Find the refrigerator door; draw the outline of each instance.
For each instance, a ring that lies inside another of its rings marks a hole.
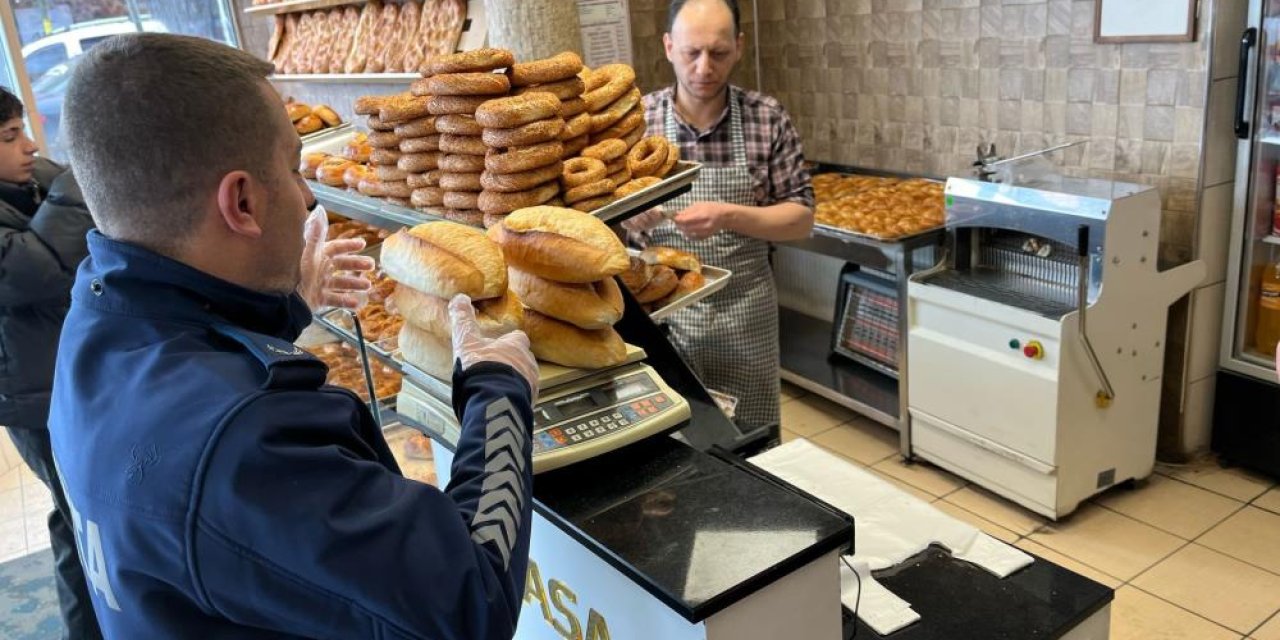
[[[1231,254],[1223,336],[1222,368],[1260,379],[1275,380],[1275,342],[1280,336],[1280,268],[1280,241],[1277,185],[1280,181],[1280,0],[1251,0],[1251,26],[1242,34],[1240,43],[1241,86],[1237,101],[1236,130],[1241,139],[1237,164],[1237,187],[1233,218]],[[1264,286],[1269,277],[1273,285]]]

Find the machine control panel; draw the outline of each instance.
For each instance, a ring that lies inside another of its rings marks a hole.
[[[1011,350],[1020,350],[1025,358],[1036,360],[1042,360],[1045,356],[1045,351],[1042,343],[1036,340],[1031,340],[1024,343],[1015,337],[1009,341],[1008,345]]]

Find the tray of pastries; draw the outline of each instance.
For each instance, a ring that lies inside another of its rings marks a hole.
[[[704,264],[693,254],[669,247],[651,247],[644,250],[629,250],[631,263],[629,269],[618,277],[654,321],[662,320],[678,310],[721,290],[728,284],[732,272]]]
[[[325,363],[329,369],[327,383],[349,389],[365,402],[369,401],[367,385],[357,350],[349,344],[339,341],[307,346],[307,350]],[[400,390],[402,379],[401,374],[391,367],[377,360],[370,360],[370,367],[374,380],[375,392],[379,401],[393,400]]]
[[[433,486],[438,486],[438,481],[433,453],[429,437],[417,430],[403,424],[395,424],[384,427],[383,433],[389,448],[397,462],[404,477]]]
[[[365,274],[373,284],[366,301],[356,312],[367,347],[384,356],[391,357],[398,348],[397,341],[400,330],[404,323],[403,318],[389,310],[386,303],[396,288],[396,282],[379,270]],[[327,325],[351,341],[356,339],[355,327],[349,311],[342,309],[333,309],[322,315],[321,320]]]
[[[817,225],[851,235],[886,241],[901,240],[942,226],[945,221],[944,184],[933,180],[914,178],[909,179],[833,173],[818,174],[813,179],[816,200],[815,219]]]

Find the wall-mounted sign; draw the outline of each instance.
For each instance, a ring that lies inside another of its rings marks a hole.
[[[1195,39],[1196,10],[1197,0],[1095,0],[1094,42],[1103,43],[1144,42],[1189,42]]]

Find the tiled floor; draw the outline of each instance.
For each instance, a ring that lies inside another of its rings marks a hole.
[[[46,518],[52,507],[52,497],[48,490],[30,471],[26,466],[22,465],[0,475],[0,563],[29,553],[47,548],[50,544]]]
[[[1089,502],[1063,521],[1052,522],[927,463],[904,465],[897,453],[897,432],[785,383],[783,387],[783,441],[803,437],[889,479],[922,499],[996,537],[1116,589],[1112,610],[1112,638],[1116,640],[1184,639],[1209,640],[1280,640],[1280,488],[1272,480],[1235,469],[1223,469],[1211,461],[1185,466],[1157,465],[1157,473],[1133,490],[1117,489]]]

